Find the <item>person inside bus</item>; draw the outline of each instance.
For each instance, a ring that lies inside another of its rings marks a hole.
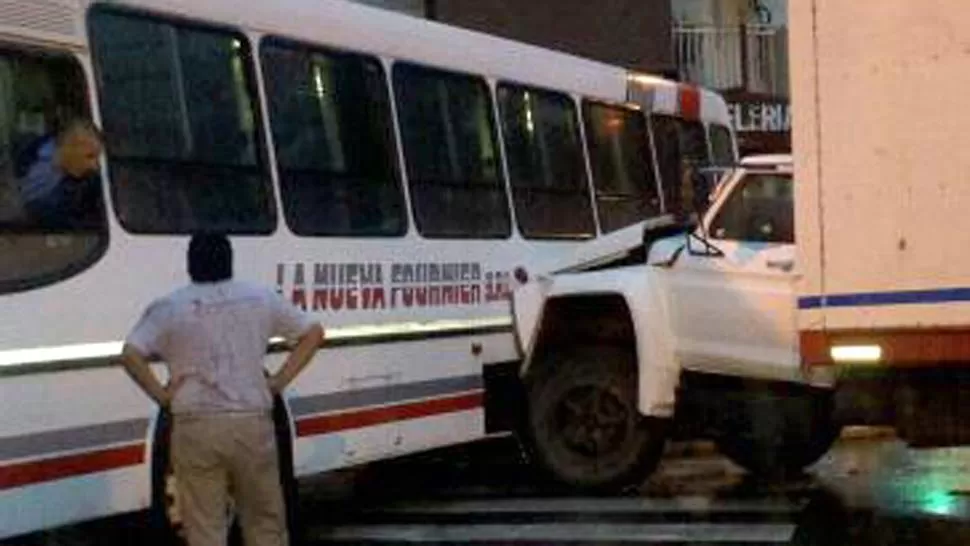
[[[19,191],[23,207],[28,216],[28,225],[46,229],[82,228],[99,226],[100,221],[100,203],[99,158],[103,148],[103,136],[92,122],[82,119],[73,119],[56,132],[36,139],[19,154],[15,172],[19,182]]]

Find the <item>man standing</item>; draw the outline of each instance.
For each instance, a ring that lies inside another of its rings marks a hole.
[[[273,395],[283,390],[309,362],[323,341],[322,327],[270,289],[232,280],[232,247],[225,235],[203,234],[192,237],[187,254],[190,284],[152,303],[126,340],[122,359],[130,375],[153,400],[173,414],[171,453],[188,546],[226,546],[228,499],[234,497],[245,544],[249,546],[282,546],[288,543],[284,502],[279,479],[278,458],[271,412]],[[279,336],[298,342],[279,371],[270,377],[265,374],[264,359],[268,339]],[[147,357],[158,355],[169,367],[171,381],[163,387],[147,365]]]
[[[96,226],[100,224],[100,186],[98,177],[99,159],[103,145],[103,138],[99,130],[88,120],[73,120],[65,124],[56,134],[38,139],[18,159],[18,172],[21,200],[33,226],[48,228],[75,228]]]

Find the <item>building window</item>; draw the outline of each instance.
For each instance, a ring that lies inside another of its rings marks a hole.
[[[90,123],[85,78],[76,61],[69,55],[49,54],[2,48],[0,52],[0,293],[20,291],[53,283],[83,271],[102,255],[108,243],[101,182],[95,158],[84,155],[86,151],[93,151],[91,134],[77,130],[77,122]],[[59,148],[76,152],[67,154],[57,154]],[[58,143],[55,138],[59,133],[62,137]]]
[[[510,235],[510,213],[502,179],[489,90],[483,79],[409,64],[397,64],[392,71],[415,219],[419,232],[424,236],[438,238],[487,238],[506,237]]]
[[[402,235],[406,230],[404,200],[399,181],[387,84],[382,66],[377,59],[354,54],[314,49],[276,39],[264,40],[261,54],[280,180],[282,202],[288,224],[296,234],[314,236],[383,236]]]
[[[596,234],[575,103],[568,95],[503,84],[498,87],[498,94],[504,142],[518,225],[524,236],[538,238],[588,238]]]
[[[650,148],[644,116],[640,111],[621,107],[586,101],[584,105],[585,126],[601,230],[605,232],[610,232],[660,214],[660,203],[650,153]]]
[[[253,90],[249,46],[245,37],[225,30],[175,23],[100,7],[91,12],[90,21],[92,45],[98,73],[113,193],[119,218],[126,229],[136,233],[185,234],[202,228],[240,234],[269,233],[276,227],[271,188],[263,164]]]

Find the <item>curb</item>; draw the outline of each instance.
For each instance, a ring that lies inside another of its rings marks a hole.
[[[840,440],[862,440],[881,439],[896,438],[896,431],[891,427],[879,426],[847,426],[842,429]]]
[[[688,441],[672,441],[668,443],[664,453],[664,457],[679,457],[706,456],[720,453],[714,441],[702,440]],[[866,426],[844,426],[838,440],[845,441],[888,439],[897,437],[895,431],[892,427]]]
[[[664,452],[664,457],[680,457],[703,456],[712,455],[718,453],[718,449],[713,441],[701,440],[696,441],[682,441],[668,442]]]

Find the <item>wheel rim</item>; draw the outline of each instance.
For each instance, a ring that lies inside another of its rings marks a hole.
[[[563,396],[554,413],[555,429],[565,445],[570,451],[587,458],[602,457],[618,450],[629,436],[629,419],[630,413],[620,394],[601,385],[585,385],[572,388]]]

